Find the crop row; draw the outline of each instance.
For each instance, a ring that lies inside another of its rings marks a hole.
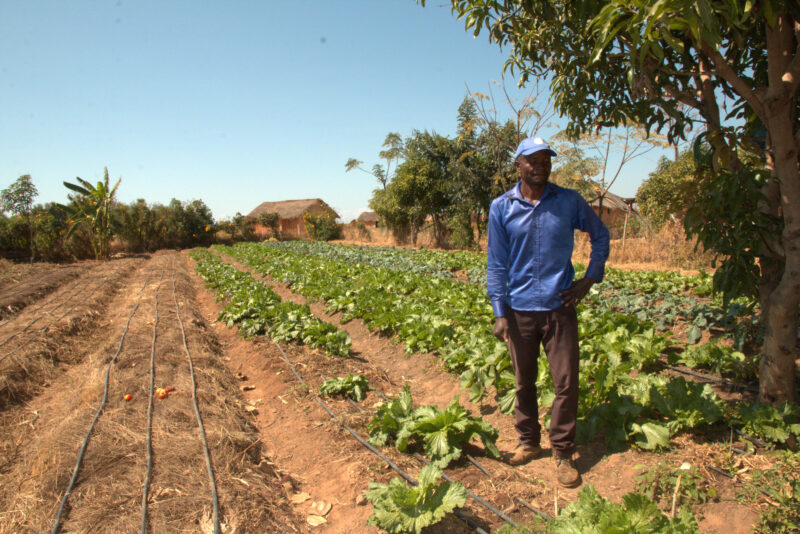
[[[297,341],[314,348],[319,348],[332,355],[345,357],[350,354],[351,344],[349,335],[329,323],[324,322],[315,317],[306,306],[283,300],[271,289],[251,276],[222,261],[219,257],[205,250],[197,250],[190,253],[196,261],[195,269],[206,282],[208,287],[216,290],[218,298],[230,298],[229,302],[219,314],[219,320],[230,326],[236,325],[247,336],[265,334],[277,341]]]
[[[393,335],[410,352],[436,352],[450,371],[460,374],[462,387],[468,388],[474,401],[480,400],[489,388],[494,387],[501,411],[512,414],[514,398],[514,380],[506,345],[493,338],[491,309],[481,287],[414,273],[403,272],[298,252],[287,247],[241,243],[235,247],[218,247],[261,273],[290,284],[293,290],[311,299],[325,301],[328,312],[342,312],[342,322],[359,317],[372,329]],[[710,388],[677,378],[670,379],[650,371],[659,370],[659,360],[672,341],[648,323],[633,317],[611,312],[597,313],[589,307],[580,307],[579,312],[581,355],[579,421],[579,436],[582,441],[590,440],[603,429],[609,448],[618,449],[631,440],[643,448],[653,449],[668,446],[670,437],[678,432],[727,420],[744,426],[760,436],[795,433],[791,414],[785,410],[770,414],[767,423],[749,417],[764,410],[747,405],[735,410],[724,403]],[[552,401],[552,385],[546,359],[541,357],[538,384],[543,406]]]

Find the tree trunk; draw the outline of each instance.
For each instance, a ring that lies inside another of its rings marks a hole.
[[[797,354],[798,307],[800,303],[800,173],[798,169],[798,151],[794,140],[791,116],[791,99],[774,99],[768,106],[768,127],[775,170],[780,186],[781,209],[785,226],[781,235],[784,255],[784,265],[778,282],[762,284],[761,304],[765,327],[764,344],[760,365],[759,397],[763,401],[771,402],[796,401],[795,382],[795,361]]]

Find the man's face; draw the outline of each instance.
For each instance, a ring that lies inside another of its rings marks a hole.
[[[550,175],[551,169],[551,156],[549,152],[545,150],[541,150],[532,154],[519,156],[515,161],[515,168],[520,173],[522,180],[530,187],[545,185]]]

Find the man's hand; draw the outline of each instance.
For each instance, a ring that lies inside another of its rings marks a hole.
[[[501,341],[505,342],[509,342],[508,323],[506,317],[496,317],[493,332],[494,336]]]
[[[583,278],[573,282],[569,288],[559,293],[562,298],[562,304],[565,306],[576,306],[585,296],[589,291],[591,287],[596,281],[590,278]]]

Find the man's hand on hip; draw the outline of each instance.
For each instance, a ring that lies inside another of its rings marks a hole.
[[[508,320],[504,317],[496,317],[493,332],[494,336],[501,341],[505,342],[509,342],[508,324]]]
[[[565,306],[576,306],[586,295],[589,291],[591,287],[596,281],[590,278],[583,278],[573,282],[569,288],[559,293],[562,299],[562,304]]]

